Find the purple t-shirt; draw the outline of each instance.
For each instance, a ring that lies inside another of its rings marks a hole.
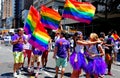
[[[23,37],[22,35],[22,41],[17,43],[18,44],[14,44],[13,47],[13,52],[17,51],[18,52],[19,52],[23,51],[23,42],[25,39],[24,35]],[[18,34],[14,34],[11,38],[12,42],[13,41],[17,40],[20,36]]]
[[[36,55],[42,55],[42,51],[39,50],[35,48],[33,50],[33,54]]]
[[[69,47],[70,49],[70,43],[68,42],[69,41],[64,38],[61,38],[57,40],[55,44],[55,45],[58,49],[57,54],[58,57],[65,58],[67,57],[67,51]]]

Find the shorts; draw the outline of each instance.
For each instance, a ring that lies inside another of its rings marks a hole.
[[[62,68],[66,67],[67,65],[67,58],[62,58],[58,57],[56,60],[56,67],[58,67],[62,66]]]
[[[24,56],[23,52],[19,52],[15,51],[17,52],[13,52],[14,59],[14,63],[23,63],[24,61]]]
[[[39,55],[33,55],[32,57],[32,61],[34,62],[38,61],[36,62],[41,62],[41,56]]]
[[[32,50],[25,49],[24,52],[24,57],[32,58],[31,57]]]

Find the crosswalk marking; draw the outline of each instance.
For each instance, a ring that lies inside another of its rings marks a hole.
[[[45,74],[51,77],[53,77],[51,74],[45,71],[44,72]]]

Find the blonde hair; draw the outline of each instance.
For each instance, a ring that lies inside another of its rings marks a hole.
[[[91,33],[90,35],[90,39],[93,41],[97,41],[99,39],[97,34],[95,33]]]

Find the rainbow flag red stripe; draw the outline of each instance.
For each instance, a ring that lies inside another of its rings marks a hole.
[[[35,6],[31,6],[29,10],[28,16],[27,16],[25,25],[24,26],[24,30],[26,33],[27,34],[31,34],[34,30],[35,29],[37,24],[40,19],[40,17],[39,12],[33,7]]]
[[[119,37],[117,34],[113,34],[112,33],[111,38],[113,38],[114,41],[116,41],[120,38]]]
[[[63,15],[61,15],[65,18],[68,18],[78,21],[85,23],[90,24],[90,23],[92,20],[94,16],[96,8],[91,4],[87,2],[78,2],[74,0],[66,0],[66,2],[64,6],[64,8]]]
[[[48,47],[48,43],[50,39],[50,37],[43,26],[40,21],[37,23],[37,24],[36,28],[32,34],[30,40],[29,38],[29,43],[33,45],[35,47],[42,51],[45,51]]]
[[[41,5],[41,12],[40,10],[41,17],[41,21],[44,26],[45,27],[50,29],[54,29],[54,30],[58,29],[60,21],[61,21],[61,17],[58,12],[43,5],[42,7]]]

